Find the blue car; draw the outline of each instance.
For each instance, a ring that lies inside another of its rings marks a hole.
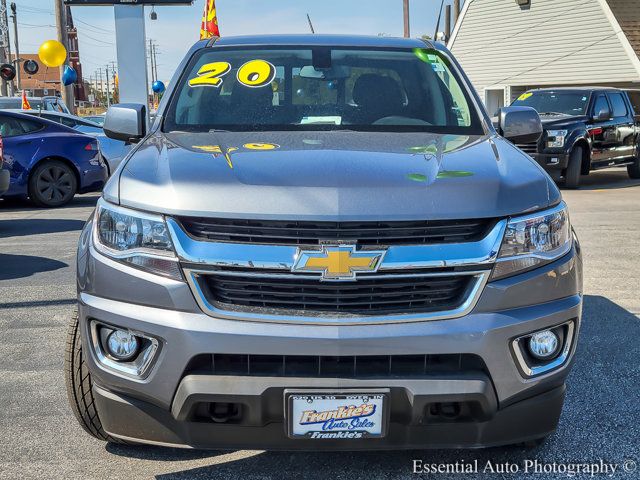
[[[107,178],[107,169],[102,156],[97,139],[78,132],[73,129],[42,118],[9,111],[0,111],[0,133],[4,146],[4,167],[10,171],[10,186],[4,196],[28,196],[35,205],[46,207],[58,207],[70,202],[76,193],[84,193],[101,190]]]
[[[109,175],[114,172],[117,167],[124,158],[131,148],[131,144],[121,141],[112,139],[107,137],[104,132],[102,126],[84,117],[80,117],[65,113],[52,111],[38,110],[33,109],[31,110],[9,110],[44,118],[71,128],[77,131],[93,136],[98,139],[101,152],[107,164]]]

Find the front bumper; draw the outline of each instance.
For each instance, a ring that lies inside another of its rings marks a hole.
[[[10,184],[10,173],[8,170],[4,170],[0,167],[0,197],[7,191],[8,191]]]
[[[573,321],[577,337],[581,314],[581,257],[576,249],[550,265],[506,279],[488,283],[472,312],[457,319],[377,325],[308,325],[251,322],[212,317],[203,313],[187,284],[143,272],[105,258],[90,247],[90,224],[81,237],[78,261],[79,303],[83,344],[92,354],[85,356],[95,384],[94,391],[104,429],[113,436],[145,442],[205,448],[272,448],[293,449],[449,447],[475,447],[511,443],[544,436],[556,428],[564,395],[564,383],[574,356],[575,337],[568,361],[554,371],[528,379],[519,370],[511,347],[513,339],[524,334]],[[339,378],[221,376],[193,374],[186,369],[195,356],[214,354],[318,356],[477,354],[486,366],[486,372],[457,372],[438,377],[369,379]],[[308,444],[303,440],[291,440],[286,436],[283,392],[287,388],[319,389],[388,388],[391,393],[390,429],[386,438],[346,444],[330,441]],[[158,352],[146,377],[136,380],[101,366],[90,346],[89,320],[93,320],[147,334],[159,340]],[[234,424],[195,421],[191,416],[198,403],[231,402],[243,405],[246,413]],[[470,402],[478,407],[471,420],[439,423],[425,419],[425,407],[435,402]]]
[[[210,395],[216,397],[227,396],[230,384],[236,385],[231,396],[238,399],[237,390],[254,392],[256,399],[273,398],[272,404],[264,404],[259,413],[265,414],[263,424],[255,426],[184,421],[176,418],[171,412],[146,402],[94,386],[93,392],[102,425],[111,435],[124,440],[164,446],[221,449],[322,450],[375,450],[437,448],[479,448],[517,443],[544,437],[555,431],[560,415],[565,395],[565,386],[563,385],[496,411],[488,420],[472,422],[451,422],[431,423],[420,418],[413,422],[403,420],[402,416],[416,410],[415,404],[431,400],[433,393],[415,396],[412,384],[395,390],[395,410],[406,408],[397,415],[392,414],[388,433],[384,438],[349,440],[324,440],[292,439],[288,437],[282,419],[284,415],[283,387],[266,388],[254,380],[239,381],[235,378],[223,380]],[[431,386],[426,384],[422,387],[427,389]]]

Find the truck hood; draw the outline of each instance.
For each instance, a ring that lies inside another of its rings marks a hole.
[[[588,118],[587,116],[574,116],[558,115],[556,116],[542,116],[541,119],[544,128],[547,129],[553,128],[557,128],[574,125],[574,124],[587,122]]]
[[[531,159],[498,136],[465,136],[416,133],[333,132],[156,133],[139,146],[120,171],[119,184],[120,205],[169,214],[235,218],[322,219],[329,220],[440,219],[501,217],[540,209],[559,202],[560,193],[546,173]]]

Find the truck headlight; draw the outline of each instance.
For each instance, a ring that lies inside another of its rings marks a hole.
[[[491,278],[493,280],[505,277],[538,267],[555,260],[569,252],[572,246],[572,238],[570,222],[566,205],[563,201],[561,204],[549,210],[528,216],[515,217],[509,220],[505,234]]]
[[[183,279],[165,221],[162,216],[145,213],[110,204],[101,198],[98,202],[94,219],[94,230],[93,235],[95,248],[102,254],[110,258],[150,272],[179,280]]]
[[[564,146],[566,137],[569,130],[547,130],[547,148],[561,148]]]

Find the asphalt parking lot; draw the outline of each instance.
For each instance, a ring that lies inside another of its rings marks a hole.
[[[519,466],[520,472],[510,478],[526,478],[521,472],[526,459],[537,460],[543,464],[610,462],[618,466],[614,478],[640,478],[640,464],[635,472],[624,472],[623,465],[633,471],[634,462],[640,463],[640,317],[640,181],[630,181],[622,169],[593,173],[579,191],[563,191],[585,255],[585,302],[581,340],[574,369],[568,381],[568,396],[558,432],[538,449],[530,450],[514,447],[472,451],[421,451],[378,453],[275,453],[254,451],[212,452],[106,445],[86,435],[77,424],[67,404],[62,368],[67,323],[75,301],[75,247],[82,225],[93,209],[97,196],[81,196],[65,209],[38,210],[25,203],[0,201],[0,432],[0,478],[101,478],[155,478],[160,479],[215,478],[271,479],[288,478],[414,478],[412,460],[456,464],[478,462],[482,470],[490,460],[498,470],[505,461]],[[486,472],[471,478],[509,478],[508,474]],[[567,478],[567,475],[543,473],[530,478]],[[431,478],[461,478],[461,474],[440,474]]]

